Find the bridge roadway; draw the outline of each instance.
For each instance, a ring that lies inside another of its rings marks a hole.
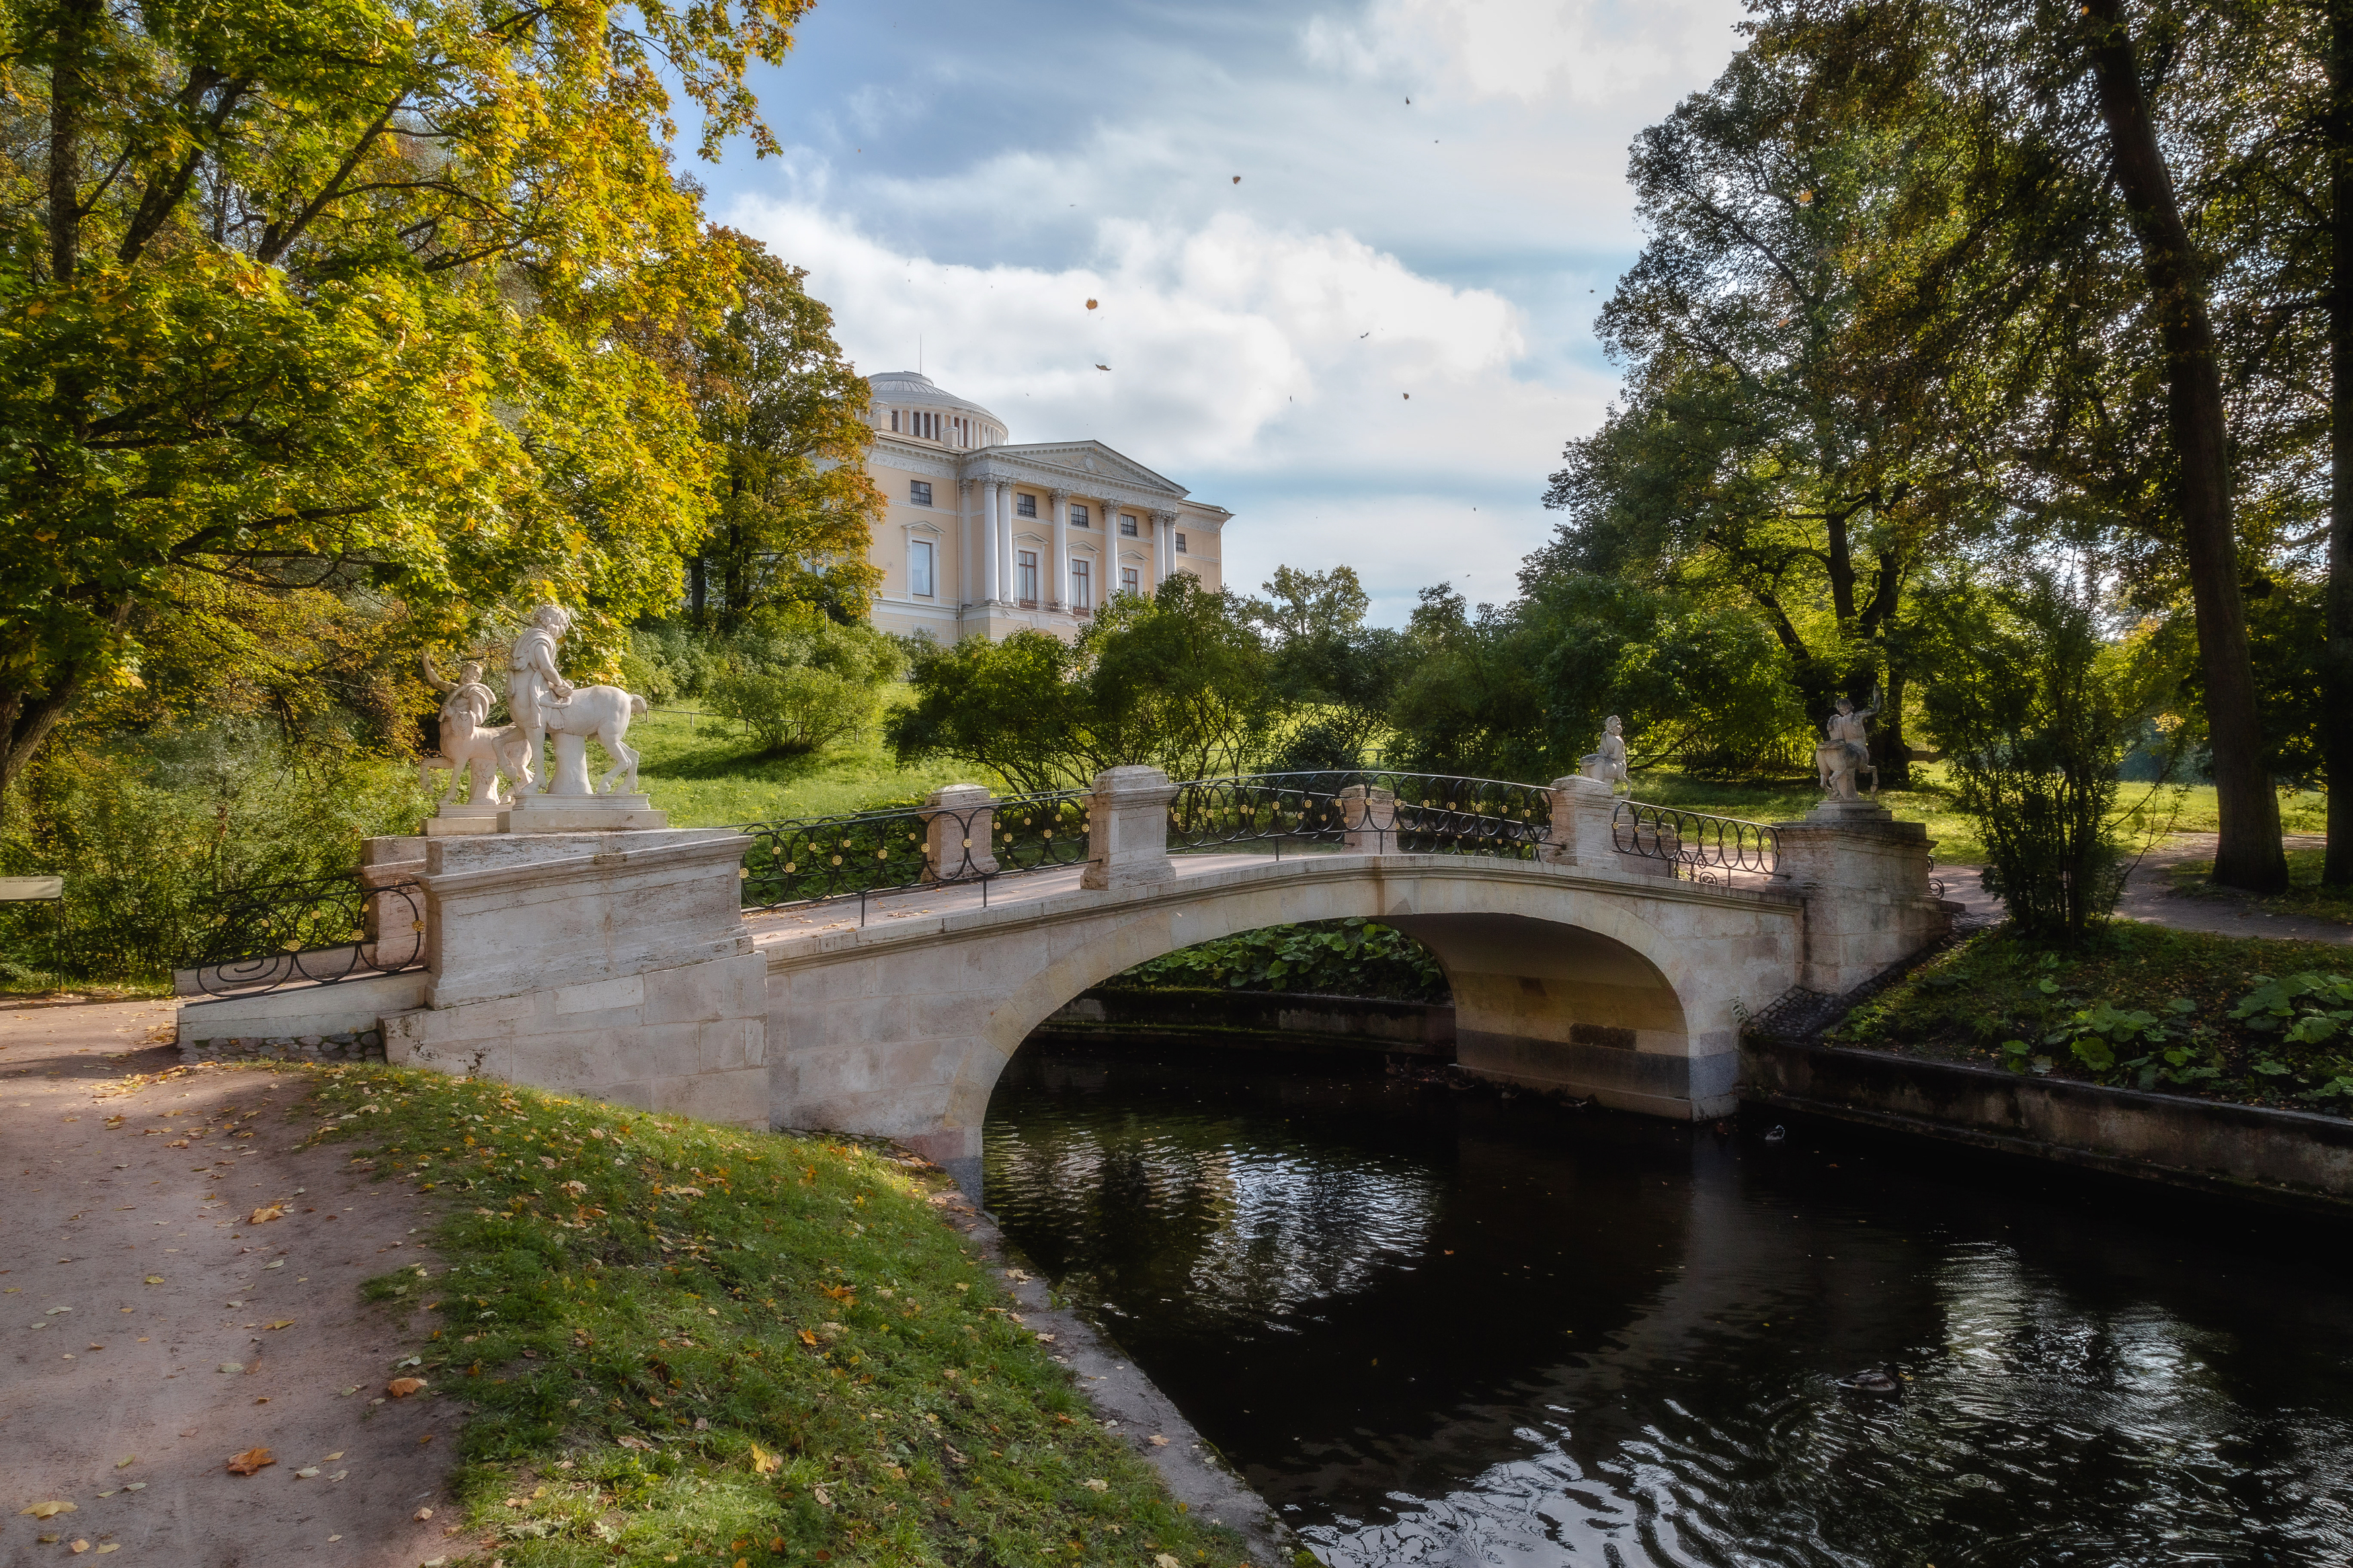
[[[950,885],[746,919],[767,976],[766,1060],[772,1126],[844,1128],[901,1138],[968,1181],[976,1176],[981,1127],[998,1071],[1036,1026],[1080,993],[1138,963],[1217,937],[1271,926],[1348,917],[1377,918],[1414,936],[1437,955],[1455,995],[1459,1062],[1482,1076],[1592,1097],[1604,1104],[1681,1119],[1715,1118],[1735,1104],[1739,1008],[1760,1009],[1799,980],[1805,956],[1807,900],[1788,883],[1756,875],[1710,886],[1610,865],[1583,868],[1477,855],[1337,852],[1300,855],[1199,854],[1161,859],[1161,875],[1103,889],[1082,887],[1082,866],[999,878],[987,888]]]

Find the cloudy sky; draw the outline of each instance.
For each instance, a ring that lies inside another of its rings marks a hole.
[[[1593,312],[1640,243],[1623,169],[1630,138],[1719,71],[1736,43],[1737,0],[1339,0],[1324,3],[820,0],[789,60],[757,81],[786,156],[755,162],[740,143],[702,178],[712,211],[805,268],[861,371],[913,368],[1004,416],[1016,441],[1095,437],[1236,513],[1223,548],[1228,582],[1250,591],[1277,565],[1354,564],[1376,596],[1375,618],[1397,625],[1423,584],[1451,580],[1474,600],[1508,598],[1517,561],[1551,531],[1537,498],[1566,439],[1594,426],[1616,383],[1589,331]]]

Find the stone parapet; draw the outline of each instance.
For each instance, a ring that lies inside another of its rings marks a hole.
[[[931,881],[948,881],[994,874],[999,869],[993,854],[995,816],[989,789],[969,784],[943,786],[925,795],[925,878]]]
[[[1089,799],[1089,860],[1082,878],[1082,889],[1099,890],[1172,880],[1175,873],[1167,850],[1168,807],[1177,791],[1161,769],[1145,766],[1120,766],[1096,774]]]
[[[1356,853],[1381,853],[1398,850],[1397,802],[1393,790],[1359,784],[1344,787],[1337,798],[1343,816],[1345,848]]]

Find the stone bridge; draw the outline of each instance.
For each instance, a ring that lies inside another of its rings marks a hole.
[[[1867,803],[1829,803],[1810,818],[1748,835],[1762,852],[1709,856],[1688,814],[1641,814],[1581,777],[1535,791],[1550,820],[1450,853],[1400,828],[1400,806],[1379,789],[1346,791],[1345,829],[1306,853],[1281,853],[1282,837],[1192,855],[1169,853],[1171,784],[1154,769],[1113,769],[1082,798],[1084,858],[1009,876],[985,856],[1010,804],[967,787],[936,793],[925,812],[927,877],[908,887],[745,912],[745,837],[729,829],[371,840],[366,886],[422,907],[405,966],[331,984],[281,984],[185,1005],[180,1037],[193,1051],[279,1051],[353,1029],[379,1028],[390,1059],[741,1123],[883,1134],[910,1143],[976,1186],[983,1121],[998,1072],[1036,1026],[1083,991],[1145,960],[1236,931],[1354,915],[1397,926],[1434,952],[1455,994],[1459,1064],[1481,1075],[1676,1119],[1715,1118],[1735,1105],[1739,1021],[1792,989],[1841,993],[1941,936],[1950,912],[1931,892],[1926,831]]]

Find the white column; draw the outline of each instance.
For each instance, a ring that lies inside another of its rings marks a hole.
[[[1155,510],[1150,514],[1154,531],[1153,559],[1153,584],[1155,590],[1173,574],[1173,532],[1174,512]]]
[[[1051,553],[1047,566],[1055,574],[1050,583],[1041,585],[1041,602],[1049,607],[1059,610],[1069,607],[1069,492],[1059,489],[1049,491],[1050,502],[1053,510]]]
[[[983,602],[993,605],[999,600],[1000,579],[997,542],[999,530],[998,513],[1004,488],[999,480],[982,480],[983,510],[982,520]]]
[[[997,487],[999,498],[997,513],[996,552],[997,580],[1003,590],[1003,601],[1009,602],[1015,597],[1018,585],[1013,574],[1012,531],[1013,489],[1009,483],[1000,482]]]
[[[1097,575],[1100,580],[1093,584],[1096,609],[1100,610],[1109,604],[1118,586],[1118,517],[1119,504],[1115,499],[1105,497],[1102,503],[1103,544],[1100,551]]]
[[[975,482],[968,479],[959,479],[958,483],[959,506],[958,510],[956,602],[960,607],[973,602],[976,584],[976,558],[973,548],[976,528],[974,513]]]

